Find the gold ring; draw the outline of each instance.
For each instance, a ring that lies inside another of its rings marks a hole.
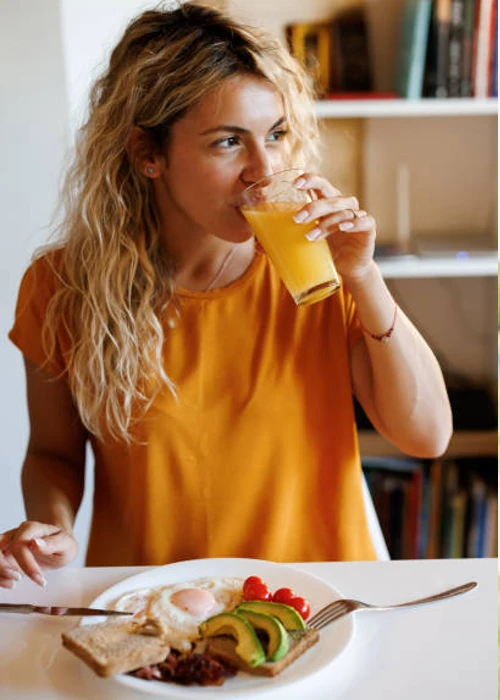
[[[364,217],[366,214],[366,212],[361,210],[357,210],[357,211],[351,209],[351,210],[353,213],[354,217],[358,219]]]

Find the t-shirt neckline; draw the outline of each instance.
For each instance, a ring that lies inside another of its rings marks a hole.
[[[213,299],[223,297],[231,294],[241,287],[247,284],[255,275],[260,265],[265,258],[265,256],[257,250],[250,264],[242,275],[228,284],[222,287],[209,290],[199,291],[189,290],[179,286],[176,287],[176,294],[180,297],[196,298],[197,299]]]

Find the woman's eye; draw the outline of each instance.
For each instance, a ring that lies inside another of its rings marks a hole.
[[[288,130],[284,129],[281,129],[274,131],[270,134],[269,139],[272,141],[280,141],[284,139],[288,133]]]
[[[235,146],[239,144],[239,140],[238,137],[234,136],[231,136],[215,141],[213,145],[216,147],[229,148]]]

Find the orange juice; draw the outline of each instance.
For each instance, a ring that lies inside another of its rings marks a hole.
[[[241,210],[278,272],[285,285],[297,304],[303,305],[318,301],[328,296],[338,289],[340,285],[327,242],[323,240],[310,242],[304,235],[315,227],[315,223],[299,224],[293,220],[293,216],[303,205],[296,202],[262,202],[249,208],[243,206]]]

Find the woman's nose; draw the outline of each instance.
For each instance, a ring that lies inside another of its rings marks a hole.
[[[276,157],[272,154],[270,154],[264,150],[259,150],[257,150],[248,156],[248,160],[241,174],[241,178],[247,186],[251,185],[279,170],[279,165],[276,161]]]

